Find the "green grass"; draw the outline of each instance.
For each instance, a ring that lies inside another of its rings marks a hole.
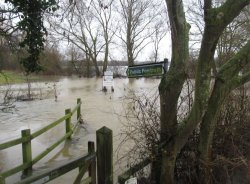
[[[25,83],[27,81],[27,77],[22,73],[21,72],[9,71],[4,70],[0,72],[0,85],[9,84],[21,83]],[[56,78],[51,76],[46,76],[34,74],[28,76],[29,80],[29,81],[33,82],[40,81],[48,81],[53,80]]]
[[[20,73],[15,72],[11,71],[1,71],[0,76],[0,84],[16,83],[21,83],[25,81],[25,76]]]

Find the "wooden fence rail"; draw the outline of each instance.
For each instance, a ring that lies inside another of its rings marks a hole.
[[[17,145],[22,144],[22,149],[23,163],[14,168],[9,170],[2,173],[0,173],[0,184],[4,184],[5,182],[5,178],[6,178],[18,172],[23,171],[23,175],[26,176],[30,175],[32,170],[32,166],[47,155],[49,153],[60,144],[67,139],[69,139],[73,133],[77,125],[77,124],[81,119],[81,99],[77,99],[77,104],[75,108],[74,108],[72,112],[70,109],[66,109],[65,112],[65,116],[62,117],[56,121],[35,132],[31,134],[30,129],[22,130],[22,137],[17,139],[16,139],[0,144],[0,150],[3,150]],[[31,140],[32,140],[37,137],[58,125],[65,121],[65,127],[66,134],[60,139],[55,143],[53,144],[39,155],[32,159],[32,149]],[[73,113],[77,112],[77,123],[73,126],[75,127],[71,128],[71,117],[75,114]]]
[[[88,154],[72,160],[65,163],[57,166],[35,174],[17,183],[18,184],[40,183],[38,184],[46,183],[76,168],[79,168],[79,172],[76,178],[72,183],[75,184],[96,184],[98,180],[98,184],[113,184],[113,142],[112,131],[106,127],[102,127],[102,128],[96,131],[96,135],[97,149],[95,153],[95,146],[93,142],[88,142]],[[88,178],[82,179],[84,175],[88,170]]]
[[[88,142],[88,154],[71,160],[64,163],[56,166],[52,168],[39,172],[24,179],[15,184],[24,184],[37,183],[41,184],[46,183],[74,169],[79,167],[79,172],[76,178],[72,183],[75,184],[96,184],[97,182],[101,184],[113,184],[113,142],[112,131],[106,127],[102,127],[102,128],[96,131],[97,152],[95,148],[94,142]],[[88,172],[88,177],[83,179],[86,172]],[[1,174],[0,176],[0,184],[5,184],[1,182]]]
[[[96,184],[96,174],[96,170],[92,168],[95,164],[96,156],[94,149],[93,151],[94,146],[94,142],[89,142],[88,145],[88,154],[71,160],[66,162],[63,164],[58,165],[52,168],[42,171],[20,181],[15,184],[23,184],[38,183],[40,184],[48,182],[72,170],[76,168],[79,168],[79,173],[77,177],[73,183],[75,184],[82,183],[87,183],[91,182],[92,184]],[[92,172],[83,182],[81,181],[83,176],[87,170]]]
[[[152,164],[152,158],[151,160],[148,156],[148,158],[146,158],[132,167],[127,170],[120,175],[118,177],[118,183],[121,184],[125,184],[125,183],[130,177],[134,175],[139,171],[143,169],[150,164]],[[161,142],[158,146],[158,152],[161,152],[161,150],[166,144],[165,140],[164,142]]]
[[[146,158],[146,159],[137,164],[130,168],[122,174],[118,176],[118,180],[119,184],[125,184],[126,181],[132,176],[136,173],[141,170],[152,162],[151,161],[149,158]]]

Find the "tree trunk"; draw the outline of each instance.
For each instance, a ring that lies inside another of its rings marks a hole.
[[[161,184],[175,184],[175,177],[174,179],[175,174],[174,174],[175,169],[175,165],[177,154],[176,152],[167,153],[165,150],[162,155],[162,162],[161,179],[160,177]]]
[[[104,73],[107,69],[108,63],[108,49],[109,51],[108,45],[106,45],[105,52],[104,60],[103,65],[103,76],[104,74]]]
[[[91,73],[89,72],[91,72],[91,68],[89,58],[87,58],[87,59],[86,63],[87,61],[86,70],[87,78],[91,77]]]
[[[172,56],[170,68],[166,75],[164,75],[159,86],[160,99],[161,115],[161,141],[167,144],[169,148],[164,148],[163,152],[168,154],[162,154],[162,159],[161,176],[160,183],[163,184],[174,183],[174,177],[175,161],[179,150],[175,150],[174,139],[177,133],[177,109],[178,99],[182,90],[186,77],[185,66],[188,59],[188,35],[190,26],[186,23],[185,15],[182,2],[181,0],[166,0],[170,22],[171,28],[172,50]]]
[[[100,72],[99,68],[97,64],[97,61],[95,64],[96,77],[100,77]]]
[[[104,27],[105,32],[104,35],[105,33],[104,39],[105,37],[105,53],[104,57],[103,70],[103,74],[104,76],[104,72],[107,70],[108,62],[109,48],[108,33],[106,32],[108,32]]]
[[[250,55],[250,42],[247,43],[234,57],[222,66],[215,81],[212,93],[210,97],[208,102],[207,109],[204,115],[201,123],[200,134],[199,141],[200,139],[199,145],[200,159],[202,159],[205,163],[210,161],[211,157],[211,152],[214,133],[216,126],[216,119],[224,101],[231,91],[242,84],[240,79],[238,75],[239,68],[242,67],[244,68],[246,64],[250,62],[248,59]],[[210,176],[210,171],[209,167],[205,167],[205,176],[201,176],[201,179],[203,179],[203,183],[210,183],[207,181],[211,181]],[[228,70],[223,70],[226,68]]]
[[[201,159],[205,160],[203,161],[207,161],[210,159],[211,147],[211,146],[215,124],[218,113],[223,103],[225,98],[228,94],[222,91],[223,84],[220,80],[216,80],[215,84],[214,89],[209,100],[207,110],[203,118],[201,123],[199,143],[199,151],[201,155]],[[206,125],[210,124],[213,126],[208,126]]]
[[[213,138],[214,130],[216,126],[216,119],[220,109],[226,97],[230,92],[233,88],[229,81],[234,77],[235,71],[232,74],[230,70],[226,72],[226,77],[223,72],[219,72],[218,76],[216,78],[214,86],[210,89],[210,78],[211,68],[216,47],[219,38],[226,27],[241,11],[249,2],[245,1],[233,1],[227,0],[222,6],[217,9],[211,8],[211,4],[205,6],[205,26],[203,38],[199,55],[199,59],[198,64],[196,75],[195,98],[195,102],[197,102],[200,116],[202,116],[200,131],[199,144],[200,159],[205,163],[210,161],[211,157],[212,144]],[[210,167],[204,167],[205,169],[204,176],[201,176],[202,183],[211,183],[210,172]],[[219,14],[223,15],[223,17],[218,17]],[[232,6],[235,9],[231,9]],[[237,70],[237,67],[233,68]],[[232,78],[230,80],[230,74]],[[212,93],[210,90],[212,89]]]
[[[128,14],[127,29],[127,38],[126,42],[127,46],[126,50],[127,49],[128,65],[129,66],[133,66],[134,64],[134,57],[133,50],[134,45],[132,35],[132,31],[133,33],[132,28],[133,30],[132,25],[132,17],[133,19],[132,11],[132,7],[130,4],[128,11],[129,11]]]
[[[168,72],[162,79],[159,88],[161,112],[161,141],[168,145],[162,150],[167,154],[162,154],[161,184],[174,183],[174,175],[175,161],[179,152],[186,143],[190,135],[200,122],[202,123],[200,132],[201,136],[200,146],[201,158],[205,159],[209,157],[209,152],[215,126],[214,121],[222,103],[229,92],[234,88],[231,79],[236,82],[249,80],[250,74],[246,74],[242,79],[238,79],[238,73],[245,64],[241,63],[242,58],[236,57],[235,61],[230,62],[223,67],[219,73],[222,76],[217,76],[216,83],[211,89],[211,71],[214,54],[218,40],[226,26],[234,19],[245,6],[249,4],[250,0],[244,0],[238,1],[228,0],[220,7],[216,8],[212,8],[212,0],[204,1],[204,13],[205,27],[198,60],[195,79],[195,97],[192,109],[183,122],[177,122],[177,103],[186,78],[185,67],[188,57],[188,35],[189,27],[186,22],[185,15],[183,8],[183,0],[166,0],[171,29],[172,47],[172,56],[170,68]],[[243,53],[245,57],[242,62],[248,60],[247,48]],[[204,183],[209,182],[209,170],[207,170],[207,181],[203,180]]]
[[[219,111],[226,96],[226,94],[222,91],[222,87],[223,85],[220,80],[219,82],[218,79],[215,83],[214,89],[212,94],[209,100],[207,110],[204,115],[201,124],[199,138],[199,146],[198,144],[199,157],[202,161],[201,166],[202,169],[203,167],[203,172],[198,171],[200,174],[199,178],[200,178],[201,183],[208,183],[206,184],[212,183],[210,170],[211,170],[210,166],[208,164],[211,158],[212,150],[212,145],[214,129],[216,125],[216,119]],[[210,124],[213,126],[208,126],[208,124]]]
[[[96,77],[100,77],[100,71],[98,66],[97,59],[96,57],[91,57],[92,59],[93,64],[94,64],[96,75]]]

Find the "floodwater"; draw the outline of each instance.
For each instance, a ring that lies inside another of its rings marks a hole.
[[[78,128],[71,141],[63,143],[47,156],[33,166],[35,171],[39,171],[70,159],[87,153],[87,141],[95,141],[95,131],[104,126],[113,130],[114,152],[120,143],[119,136],[123,120],[122,115],[124,111],[128,106],[126,103],[125,97],[130,95],[130,90],[134,90],[138,93],[156,93],[160,80],[158,79],[115,79],[114,94],[109,88],[107,93],[101,92],[102,86],[102,79],[92,78],[91,79],[81,78],[74,79],[70,78],[63,78],[56,82],[48,83],[31,84],[31,90],[38,91],[39,95],[42,100],[24,101],[14,103],[16,109],[6,113],[0,112],[0,144],[7,141],[15,138],[19,138],[23,129],[31,129],[31,133],[58,119],[64,115],[65,109],[70,108],[74,108],[76,104],[77,98],[81,98],[82,102],[82,107],[81,112],[85,123]],[[33,158],[44,150],[53,143],[62,137],[65,131],[64,123],[61,125],[38,137],[32,141],[32,153]],[[16,166],[22,163],[21,146],[15,146],[15,147],[0,151],[0,173]],[[77,171],[73,171],[68,174],[49,183],[72,183],[72,178],[76,177]],[[8,183],[14,183],[20,179],[20,173],[6,179]],[[10,87],[14,91],[27,89],[27,84],[21,84]],[[52,95],[45,95],[48,88],[52,89]],[[57,101],[53,97],[56,89]],[[115,165],[115,172],[119,173],[119,169]],[[116,153],[114,153],[114,162],[116,159]]]

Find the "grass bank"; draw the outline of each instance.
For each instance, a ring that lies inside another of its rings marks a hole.
[[[27,82],[27,79],[32,82],[46,81],[57,80],[60,78],[57,76],[49,76],[36,74],[32,74],[28,76],[24,75],[24,73],[12,71],[8,71],[4,70],[0,72],[0,85],[10,84],[21,83]]]

